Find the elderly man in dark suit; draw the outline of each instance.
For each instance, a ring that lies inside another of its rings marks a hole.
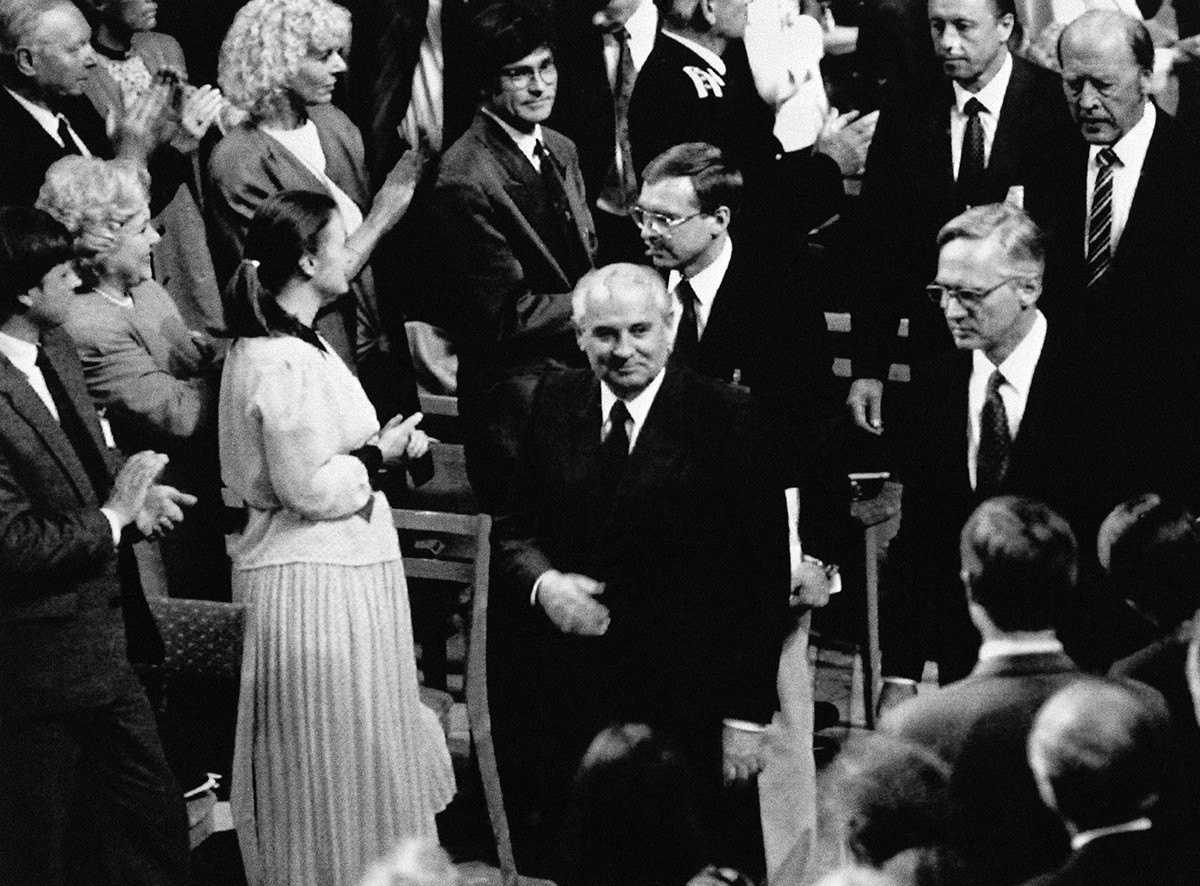
[[[1074,135],[1056,76],[1010,53],[1006,44],[1016,23],[1014,0],[930,0],[928,22],[945,77],[931,84],[926,77],[913,78],[884,104],[866,162],[858,240],[862,248],[857,302],[853,306],[853,382],[847,399],[857,426],[876,434],[883,432],[883,381],[887,379],[900,317],[907,317],[914,363],[952,348],[939,311],[921,295],[937,264],[936,231],[968,206],[1004,201],[1014,186],[1024,186],[1033,177],[1034,160],[1062,156]]]
[[[1037,309],[1042,286],[1044,236],[1024,212],[1004,203],[972,208],[947,224],[937,236],[940,252],[936,279],[928,288],[929,299],[940,306],[957,350],[933,361],[913,380],[911,409],[903,433],[899,470],[904,485],[902,526],[891,548],[883,623],[884,704],[915,691],[926,659],[937,661],[939,680],[944,684],[966,677],[975,662],[980,638],[971,621],[960,589],[958,537],[963,522],[981,500],[1000,493],[1022,494],[1044,500],[1070,520],[1078,536],[1091,538],[1110,504],[1097,452],[1107,440],[1098,410],[1090,408],[1078,380],[1089,367],[1079,365],[1071,341]]]
[[[173,884],[187,882],[187,822],[180,791],[164,758],[150,707],[127,658],[122,595],[142,591],[120,586],[116,552],[123,529],[134,524],[145,533],[167,529],[183,517],[179,506],[196,500],[154,482],[167,457],[149,452],[133,455],[113,478],[96,414],[87,395],[73,341],[59,327],[78,281],[68,232],[38,209],[0,208],[0,542],[0,784],[0,868],[7,882],[48,884],[85,883]]]
[[[570,322],[570,292],[580,277],[591,269],[596,243],[575,149],[570,140],[543,125],[554,104],[559,72],[551,49],[549,20],[540,9],[518,0],[502,0],[485,8],[472,23],[482,104],[469,130],[445,153],[435,191],[435,208],[451,294],[456,301],[454,318],[460,353],[458,385],[461,411],[467,425],[467,466],[472,485],[485,510],[496,506],[498,485],[527,416],[539,375],[549,366],[579,366],[582,362]]]
[[[785,623],[789,573],[784,496],[755,406],[745,393],[666,361],[674,338],[671,303],[660,278],[652,269],[616,263],[586,276],[575,290],[573,315],[579,342],[593,369],[550,374],[540,386],[511,501],[496,521],[489,680],[497,749],[518,863],[524,871],[546,870],[545,848],[552,846],[568,781],[593,735],[611,720],[649,723],[675,744],[694,769],[711,828],[723,780],[744,782],[760,769],[762,729],[776,707],[775,680]],[[714,848],[714,857],[746,864],[747,845]],[[713,837],[735,832],[720,826]]]
[[[962,578],[971,619],[984,638],[977,667],[963,680],[894,708],[884,719],[883,728],[936,751],[951,766],[952,843],[961,853],[967,870],[966,883],[1016,884],[1062,861],[1067,851],[1066,832],[1041,802],[1025,757],[1026,738],[1039,707],[1055,690],[1080,675],[1052,629],[1055,605],[1073,591],[1076,574],[1076,542],[1067,522],[1040,502],[1009,496],[986,500],[972,513],[961,533]]]
[[[1160,886],[1195,882],[1194,877],[1174,880],[1170,871],[1171,855],[1152,819],[1158,797],[1166,788],[1172,755],[1168,709],[1159,693],[1142,685],[1087,678],[1055,692],[1038,713],[1028,740],[1028,760],[1045,804],[1061,816],[1071,836],[1072,854],[1062,867],[1029,881],[1028,886]]]

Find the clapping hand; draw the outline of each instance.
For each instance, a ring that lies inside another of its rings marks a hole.
[[[836,108],[831,108],[814,146],[816,152],[826,154],[836,161],[844,177],[862,172],[880,113],[876,110],[863,116],[858,110],[839,114]]]
[[[428,450],[431,439],[416,427],[423,418],[423,413],[417,412],[406,418],[401,415],[394,416],[382,429],[374,442],[381,451],[385,465],[394,465],[406,459],[411,460],[422,457]]]
[[[140,532],[148,538],[157,538],[169,532],[184,519],[182,507],[194,505],[197,501],[196,497],[166,485],[152,485],[147,492],[143,506],[136,516],[136,525]]]

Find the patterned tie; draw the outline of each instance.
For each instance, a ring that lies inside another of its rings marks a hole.
[[[66,118],[60,114],[58,117],[58,136],[62,143],[64,151],[68,154],[72,154],[76,155],[80,154],[77,144],[72,136],[69,124]]]
[[[694,366],[699,340],[697,314],[698,297],[689,281],[682,277],[673,292],[681,304],[681,313],[674,344],[673,353],[687,365]]]
[[[985,155],[984,134],[980,116],[986,109],[976,98],[972,98],[965,104],[964,112],[968,115],[963,138],[957,187],[960,201],[964,206],[975,206],[985,201],[982,193],[985,165]]]
[[[1087,288],[1090,292],[1097,286],[1108,270],[1111,263],[1112,189],[1113,166],[1118,159],[1114,151],[1106,147],[1097,154],[1097,173],[1089,218],[1087,258],[1088,280]]]
[[[615,482],[622,474],[629,455],[629,437],[627,425],[631,418],[625,402],[619,399],[613,405],[609,414],[609,431],[602,444],[601,456],[606,476]]]
[[[616,76],[613,90],[615,125],[615,144],[614,157],[606,178],[598,203],[604,210],[619,215],[625,215],[638,196],[637,176],[634,169],[628,132],[628,109],[637,74],[629,43],[629,33],[623,26],[612,32],[612,36],[617,40],[619,52]]]
[[[982,498],[997,494],[1008,468],[1011,455],[1012,442],[1006,410],[999,391],[1005,380],[999,370],[994,370],[989,378],[985,399],[981,413],[980,438],[976,464],[976,491]]]

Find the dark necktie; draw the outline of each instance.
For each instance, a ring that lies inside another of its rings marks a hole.
[[[681,278],[674,291],[681,304],[681,313],[674,344],[673,353],[687,365],[693,366],[698,348],[699,341],[697,315],[697,296],[690,282],[685,278]]]
[[[59,424],[83,466],[98,500],[104,502],[110,490],[111,482],[109,471],[103,456],[87,429],[75,406],[43,348],[39,347],[36,364],[42,374],[59,416]]]
[[[628,132],[628,109],[637,74],[629,43],[629,33],[623,26],[611,32],[618,44],[619,52],[615,83],[613,89],[615,128],[614,158],[607,175],[599,200],[601,207],[616,214],[626,214],[629,207],[636,201],[638,194],[637,179],[633,164]]]
[[[1007,471],[1010,459],[1012,443],[1006,409],[999,391],[1005,380],[999,370],[994,370],[989,378],[985,399],[981,413],[980,438],[976,464],[976,491],[982,498],[996,494]]]
[[[1087,287],[1089,291],[1096,287],[1108,270],[1111,263],[1112,189],[1113,167],[1118,158],[1112,149],[1106,147],[1097,154],[1097,173],[1089,217],[1087,259],[1088,281]]]
[[[552,155],[540,139],[535,142],[534,153],[538,160],[540,174],[546,188],[547,193],[557,212],[567,221],[574,225],[572,213],[566,197],[565,185]]]
[[[602,460],[606,477],[615,483],[622,474],[629,455],[629,444],[630,440],[627,426],[631,416],[624,401],[617,399],[609,412],[609,431],[602,444],[601,450]]]
[[[59,114],[58,121],[58,137],[62,142],[64,151],[68,154],[72,154],[76,155],[80,154],[77,144],[71,134],[70,128],[67,119],[63,116]]]
[[[973,206],[982,203],[984,199],[982,192],[985,166],[985,155],[984,134],[980,116],[986,109],[976,98],[970,98],[963,109],[967,116],[966,126],[964,132],[957,185],[960,202],[965,206]]]

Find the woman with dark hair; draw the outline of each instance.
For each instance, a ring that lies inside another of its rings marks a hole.
[[[225,365],[218,411],[222,472],[225,483],[248,507],[247,527],[229,546],[234,565],[233,596],[249,609],[231,799],[249,882],[292,886],[350,884],[404,836],[436,836],[434,817],[455,793],[449,756],[437,717],[419,702],[406,584],[387,500],[376,488],[381,473],[423,455],[429,440],[416,427],[421,414],[391,419],[382,429],[360,383],[312,326],[317,312],[346,292],[349,260],[345,228],[331,196],[286,190],[264,201],[249,226],[245,254],[227,293],[229,331],[235,338]]]

